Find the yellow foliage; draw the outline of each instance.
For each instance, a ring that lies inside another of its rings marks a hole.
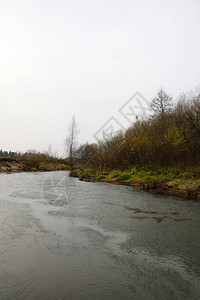
[[[162,142],[161,140],[161,145],[166,145],[166,144],[170,145],[174,148],[178,148],[179,151],[181,151],[185,150],[185,145],[186,141],[184,135],[183,129],[174,126],[170,128],[164,136]]]

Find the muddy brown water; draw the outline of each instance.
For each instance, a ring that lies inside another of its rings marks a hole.
[[[129,187],[99,183],[92,183],[82,182],[75,178],[69,178],[69,172],[37,173],[0,174],[0,299],[139,299],[200,299],[200,202],[168,197],[157,197],[141,191],[137,191]]]

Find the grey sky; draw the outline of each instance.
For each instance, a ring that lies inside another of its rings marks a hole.
[[[29,149],[47,150],[49,144],[61,154],[63,153],[63,142],[66,134],[68,121],[75,115],[80,129],[80,142],[91,141],[93,135],[112,115],[116,115],[119,108],[138,90],[149,100],[161,86],[176,98],[181,92],[193,89],[200,81],[200,1],[194,0],[175,0],[171,1],[153,0],[89,0],[85,1],[71,0],[0,0],[0,136],[0,148],[7,150],[20,150],[25,151]]]

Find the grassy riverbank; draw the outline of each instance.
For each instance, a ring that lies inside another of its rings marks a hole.
[[[195,199],[200,199],[200,168],[193,169],[181,170],[177,168],[173,168],[166,170],[162,169],[154,170],[148,170],[133,168],[129,170],[125,171],[114,170],[109,172],[101,172],[90,169],[79,168],[77,172],[72,173],[72,176],[78,177],[82,180],[87,181],[97,181],[110,183],[127,185],[140,188],[147,191],[157,194],[162,194],[174,196],[178,196],[186,198]]]
[[[44,156],[46,155],[37,155],[37,156],[29,158],[0,158],[0,172],[9,172],[7,173],[14,172],[26,171],[28,172],[47,171],[68,170],[70,169],[68,164],[66,160],[62,159],[60,159]]]

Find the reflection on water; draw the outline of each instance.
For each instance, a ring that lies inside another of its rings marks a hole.
[[[200,257],[199,253],[200,235],[200,202],[164,197],[158,197],[126,187],[99,183],[86,183],[70,177],[68,172],[53,172],[51,173],[38,173],[0,174],[0,226],[0,299],[200,299]]]

